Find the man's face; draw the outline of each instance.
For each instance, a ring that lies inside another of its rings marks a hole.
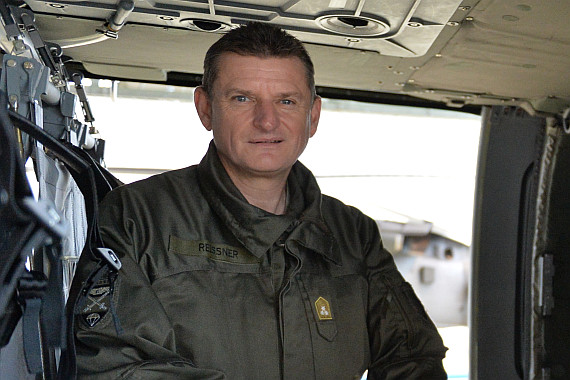
[[[224,53],[218,63],[219,70],[209,98],[201,87],[195,91],[195,101],[199,116],[206,129],[213,131],[214,141],[221,160],[229,174],[235,178],[273,177],[286,176],[293,165],[306,147],[308,140],[316,131],[320,113],[320,98],[314,100],[309,89],[304,66],[299,58],[261,58],[230,53]]]

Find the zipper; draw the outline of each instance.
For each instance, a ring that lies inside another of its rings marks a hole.
[[[387,286],[388,290],[396,302],[396,305],[400,313],[404,320],[408,333],[407,341],[410,352],[414,346],[415,340],[415,329],[413,324],[408,315],[405,311],[405,309],[402,304],[402,300],[398,297],[397,293],[394,289],[394,287],[390,280],[386,277],[383,277],[384,281],[383,281]]]
[[[280,358],[279,362],[280,372],[280,378],[284,380],[284,323],[282,311],[283,309],[283,298],[284,296],[290,288],[291,278],[295,276],[298,272],[300,268],[300,259],[293,254],[287,251],[284,244],[284,253],[295,259],[295,266],[288,276],[284,280],[283,285],[278,293],[277,297],[276,308],[276,314],[278,322],[279,350],[279,354]],[[284,263],[287,267],[287,258]]]

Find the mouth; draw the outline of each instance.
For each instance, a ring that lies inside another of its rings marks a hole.
[[[283,142],[283,140],[277,139],[265,139],[261,140],[255,140],[250,143],[257,144],[277,144]]]

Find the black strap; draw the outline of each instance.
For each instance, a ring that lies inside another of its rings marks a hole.
[[[84,197],[85,201],[88,228],[86,243],[79,260],[78,264],[83,270],[94,271],[102,267],[108,267],[109,273],[116,273],[117,261],[116,256],[103,253],[97,249],[103,246],[97,222],[98,208],[98,203],[107,192],[121,183],[91,158],[86,152],[77,149],[70,145],[65,145],[25,118],[14,112],[8,110],[10,118],[18,128],[48,148],[50,152],[64,163],[73,177]],[[58,372],[58,379],[76,379],[76,372],[74,334],[74,313],[75,305],[82,293],[83,285],[77,281],[73,281],[66,307],[67,330],[66,341],[63,345]],[[0,100],[0,105],[6,102]]]
[[[43,273],[35,271],[30,272],[26,271],[20,278],[18,288],[18,302],[21,306],[23,315],[22,320],[24,351],[28,373],[35,374],[41,373],[43,369],[42,358],[42,351],[40,325],[40,313],[42,305],[42,299],[47,287],[47,279]]]
[[[44,294],[40,321],[44,338],[47,346],[65,348],[66,341],[65,338],[66,327],[65,314],[65,301],[63,287],[63,267],[61,257],[62,250],[61,243],[57,243],[46,247],[45,251],[49,260],[50,270],[47,288]]]

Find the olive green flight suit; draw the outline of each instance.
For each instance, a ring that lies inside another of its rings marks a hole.
[[[369,369],[368,379],[446,379],[441,362],[446,350],[437,331],[410,287],[399,274],[389,253],[383,249],[376,223],[358,210],[321,194],[313,174],[297,161],[288,179],[288,212],[284,215],[273,215],[249,204],[233,184],[223,168],[213,144],[199,165],[163,174],[113,190],[101,204],[100,223],[105,244],[119,256],[123,266],[112,287],[104,281],[87,295],[86,303],[76,321],[77,358],[80,379],[358,379]],[[88,267],[79,267],[74,281],[84,281]]]

